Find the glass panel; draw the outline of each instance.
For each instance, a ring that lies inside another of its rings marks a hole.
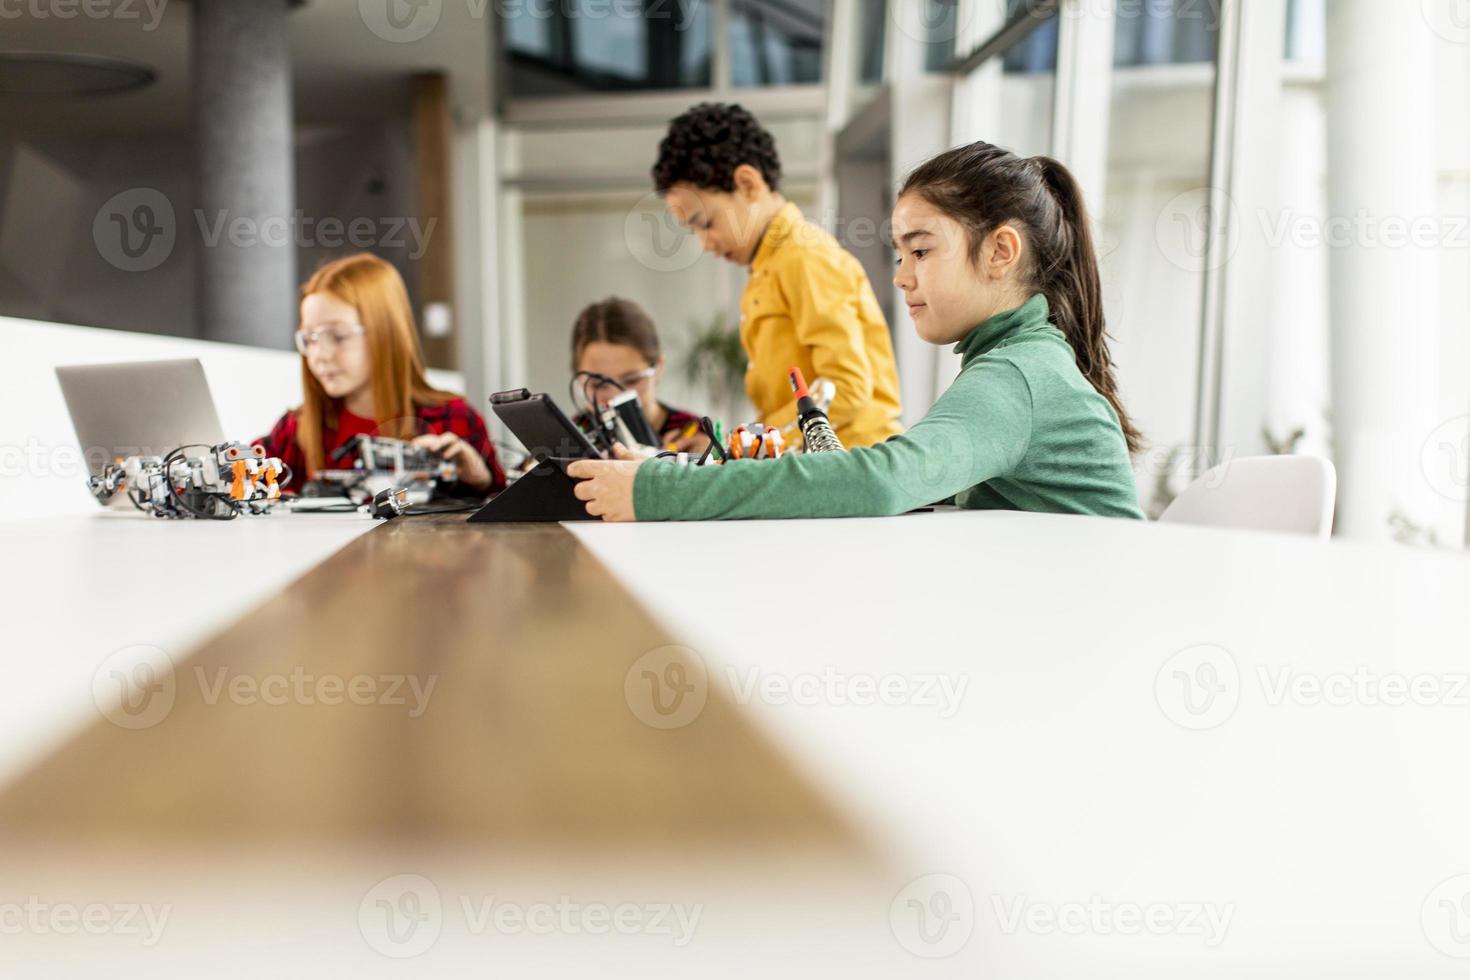
[[[1202,63],[1214,63],[1221,15],[1220,0],[1149,0],[1141,3],[1121,4],[1117,8],[1114,65],[1121,66]]]
[[[1038,27],[1024,39],[1007,50],[1003,56],[1004,72],[1012,74],[1031,73],[1056,74],[1059,31],[1059,20],[1054,17]],[[1012,0],[1012,6],[1016,5],[1017,0]]]
[[[588,92],[708,87],[711,82],[710,31],[710,0],[642,0],[641,5],[630,3],[607,4],[604,0],[568,0],[555,4],[499,4],[511,95],[570,94]]]
[[[505,21],[505,29],[507,36],[506,46],[510,50],[548,59],[553,56],[553,43],[550,20],[544,17],[522,16],[508,16]]]
[[[1055,70],[1059,32],[1057,18],[1052,17],[997,59],[989,62],[957,82],[956,97],[961,105],[953,142],[962,143],[982,139],[1027,156],[1051,152],[1055,91]]]
[[[594,22],[585,18],[572,22],[573,49],[576,53],[579,66],[588,71],[635,82],[647,71],[647,57],[648,39],[644,21],[618,17],[611,17]]]
[[[943,72],[953,60],[956,49],[956,36],[958,28],[958,0],[925,0],[923,25],[928,34],[925,52],[925,70],[929,72]]]
[[[1288,0],[1287,19],[1286,58],[1294,60],[1324,63],[1326,51],[1326,17],[1325,0]]]
[[[1120,5],[1116,21],[1117,64],[1112,83],[1105,201],[1093,203],[1094,213],[1101,216],[1099,248],[1107,314],[1122,395],[1148,446],[1137,460],[1140,496],[1145,508],[1157,514],[1186,480],[1199,455],[1193,447],[1207,239],[1220,225],[1211,223],[1208,194],[1215,66],[1207,53],[1216,50],[1218,18],[1208,16],[1213,5],[1199,0],[1173,4],[1179,18],[1157,15],[1163,4]],[[1171,63],[1167,85],[1160,85],[1156,74]]]
[[[824,0],[730,0],[729,38],[732,82],[736,87],[817,83],[821,81],[823,45],[826,17]]]

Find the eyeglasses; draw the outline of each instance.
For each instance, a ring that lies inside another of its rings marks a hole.
[[[319,348],[323,353],[330,354],[342,345],[365,333],[365,327],[360,324],[329,324],[310,330],[298,330],[294,336],[296,348],[302,355],[306,355]]]
[[[657,373],[656,367],[651,366],[640,371],[626,375],[617,379],[601,380],[596,376],[588,378],[588,390],[598,395],[607,390],[623,390],[635,387],[644,380],[651,378]]]

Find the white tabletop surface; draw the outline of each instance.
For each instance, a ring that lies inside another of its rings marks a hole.
[[[227,850],[168,884],[123,868],[85,883],[17,853],[0,882],[6,894],[152,901],[177,913],[156,948],[129,932],[82,942],[29,932],[0,942],[0,963],[24,976],[234,976],[589,975],[638,977],[786,975],[985,977],[1463,977],[1470,951],[1470,877],[1470,781],[1466,780],[1470,558],[1462,554],[1322,543],[1302,538],[1026,514],[944,513],[891,519],[648,525],[567,525],[705,665],[707,696],[736,698],[836,807],[879,847],[884,868],[877,893],[791,868],[689,863],[667,883],[658,861],[617,867],[582,859],[552,870],[527,854],[460,885],[451,859],[432,877],[445,903],[437,944],[417,959],[382,956],[364,916],[383,882],[382,858],[302,854],[293,880],[275,863]],[[140,643],[182,653],[373,525],[350,515],[289,515],[215,525],[119,515],[23,522],[0,527],[10,681],[0,698],[0,776],[9,776],[97,715],[92,679],[109,654]],[[454,901],[489,895],[521,901],[678,899],[703,908],[692,942],[675,947],[664,936],[486,935]],[[1215,698],[1185,681],[1211,681]]]
[[[865,825],[926,892],[947,891],[953,908],[969,893],[974,938],[937,972],[946,976],[1464,976],[1470,951],[1470,877],[1470,847],[1470,786],[1463,756],[1470,736],[1470,556],[1262,534],[1019,513],[940,513],[879,520],[569,526],[706,664],[712,686],[743,702],[825,791]],[[1161,935],[1125,932],[1132,912],[1157,915]],[[1184,688],[1194,676],[1220,689],[1210,703],[1202,687]]]

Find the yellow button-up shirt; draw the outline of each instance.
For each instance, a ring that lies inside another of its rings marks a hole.
[[[837,390],[828,414],[837,435],[847,447],[869,446],[901,433],[899,385],[893,348],[884,315],[861,263],[820,227],[805,220],[795,204],[786,203],[771,220],[751,264],[750,278],[741,300],[741,340],[749,359],[745,380],[746,392],[765,424],[782,428],[796,418],[796,407],[788,376],[789,368],[799,366],[808,382],[820,377],[833,381]]]

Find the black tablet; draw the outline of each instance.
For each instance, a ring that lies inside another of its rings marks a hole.
[[[523,444],[531,455],[538,460],[550,457],[569,459],[602,459],[601,455],[580,429],[565,415],[547,394],[531,394],[523,388],[493,394],[490,399],[492,409]]]

